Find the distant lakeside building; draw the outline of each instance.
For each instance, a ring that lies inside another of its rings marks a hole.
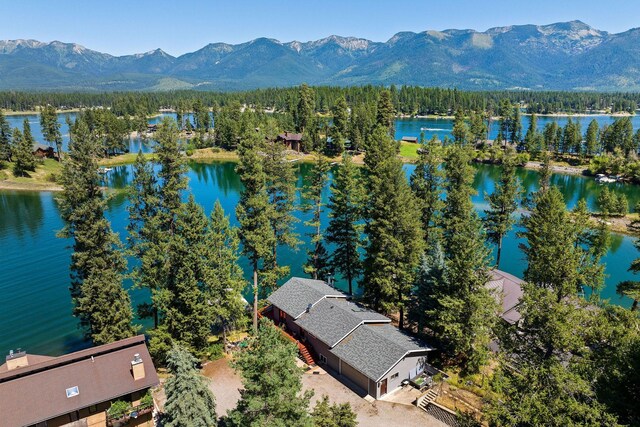
[[[67,426],[71,427],[136,426],[153,426],[154,401],[144,398],[150,388],[159,384],[159,379],[145,343],[144,335],[134,337],[57,357],[28,354],[24,352],[13,352],[6,357],[6,363],[0,366],[0,426],[14,427],[23,426],[48,427]],[[110,417],[107,412],[112,403],[118,401],[124,401],[132,408],[117,418]]]

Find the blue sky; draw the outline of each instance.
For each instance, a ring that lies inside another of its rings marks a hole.
[[[333,34],[362,37],[377,41],[385,41],[399,31],[415,31],[471,28],[482,31],[490,27],[524,23],[543,24],[578,19],[596,28],[616,33],[640,26],[640,0],[619,0],[612,2],[600,0],[382,0],[252,0],[210,1],[120,0],[101,1],[85,0],[0,0],[0,39],[30,38],[45,41],[57,40],[78,43],[92,49],[117,55],[145,52],[159,47],[175,56],[196,50],[211,42],[239,43],[263,36],[285,41],[297,40],[302,41],[314,40]]]

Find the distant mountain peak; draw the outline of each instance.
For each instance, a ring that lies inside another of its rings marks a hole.
[[[409,31],[399,32],[383,43],[356,37],[332,35],[316,40],[283,42],[264,37],[238,44],[211,43],[194,52],[174,57],[159,48],[148,52],[116,57],[88,49],[78,44],[24,39],[0,41],[0,90],[12,89],[99,90],[161,90],[190,87],[205,90],[227,90],[274,86],[290,86],[305,82],[316,85],[334,85],[389,84],[452,87],[464,89],[506,89],[510,88],[541,89],[640,90],[640,28],[614,34],[595,29],[579,20],[542,25],[514,25],[491,28],[485,31],[466,29],[427,30],[419,33]]]

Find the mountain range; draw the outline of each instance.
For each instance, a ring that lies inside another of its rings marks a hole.
[[[314,85],[359,85],[363,84],[435,86],[477,90],[507,89],[550,90],[640,91],[640,27],[616,34],[595,29],[579,20],[547,25],[520,25],[492,28],[484,32],[472,30],[456,30],[413,32],[400,32],[385,42],[376,42],[360,38],[332,36],[317,41],[284,43],[274,39],[260,38],[241,44],[212,43],[194,52],[175,57],[159,49],[140,54],[116,56],[91,50],[77,44],[56,41],[48,43],[32,40],[0,40],[0,90],[110,91],[195,89],[200,90],[233,90],[296,85],[304,82]]]

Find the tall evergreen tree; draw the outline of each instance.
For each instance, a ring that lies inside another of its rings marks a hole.
[[[236,169],[244,186],[239,202],[236,207],[236,215],[240,224],[239,234],[243,253],[249,260],[253,273],[253,292],[254,296],[253,309],[253,325],[255,331],[258,327],[257,316],[259,292],[258,274],[261,266],[261,262],[270,257],[276,240],[270,221],[272,214],[268,195],[266,191],[266,179],[261,158],[257,151],[261,140],[259,134],[250,134],[239,141],[238,153],[240,161]]]
[[[133,317],[128,293],[122,287],[123,275],[126,269],[126,261],[121,252],[119,239],[112,231],[109,223],[105,217],[106,202],[102,193],[96,158],[98,151],[97,143],[85,124],[81,122],[72,136],[69,155],[63,166],[62,182],[63,190],[60,199],[60,209],[65,225],[58,235],[73,239],[73,252],[71,260],[71,294],[74,307],[74,315],[78,317],[86,337],[96,344],[102,344],[128,337],[136,333],[130,322]]]
[[[502,249],[502,240],[515,223],[513,216],[518,206],[520,197],[521,189],[516,173],[515,156],[507,154],[507,156],[503,162],[500,178],[496,186],[496,190],[488,198],[490,209],[485,211],[484,225],[487,231],[487,237],[490,242],[497,245],[496,268],[499,268]]]
[[[338,272],[347,280],[349,288],[349,294],[353,294],[353,282],[362,272],[362,262],[359,251],[363,245],[361,234],[363,229],[362,221],[365,198],[358,168],[353,162],[351,156],[345,153],[340,166],[336,171],[331,186],[331,193],[329,201],[330,219],[326,234],[326,241],[336,246],[331,258],[331,263]]]
[[[476,212],[471,201],[473,176],[473,169],[470,164],[471,154],[467,148],[455,148],[449,154],[446,161],[446,202],[443,212],[443,248],[445,256],[446,281],[433,289],[433,300],[437,302],[436,308],[427,312],[430,319],[430,326],[452,355],[465,355],[466,359],[463,363],[466,370],[475,371],[486,362],[492,327],[496,320],[497,308],[495,300],[485,285],[488,281],[488,249],[485,244],[485,237],[481,221]]]
[[[454,139],[455,144],[459,146],[465,146],[468,142],[470,138],[470,134],[469,129],[465,121],[464,112],[460,109],[458,109],[455,114],[454,122],[452,132]]]
[[[295,110],[294,111],[294,119],[297,131],[302,133],[306,132],[311,120],[315,113],[315,94],[314,89],[310,88],[307,84],[302,84],[299,89],[298,96],[298,102]]]
[[[332,110],[333,116],[333,127],[339,132],[342,137],[346,137],[348,135],[349,127],[349,112],[347,103],[344,96],[340,96],[336,102]]]
[[[409,319],[416,324],[418,333],[422,333],[426,328],[431,326],[430,322],[433,318],[433,314],[439,303],[437,299],[440,296],[433,291],[443,284],[445,280],[445,261],[443,252],[439,241],[435,240],[428,246],[419,266],[416,276],[413,296],[409,313]]]
[[[586,132],[585,139],[585,149],[587,155],[592,156],[596,154],[598,150],[599,130],[599,126],[596,120],[594,118],[589,124]]]
[[[33,147],[26,136],[17,128],[12,131],[13,139],[11,150],[13,163],[13,175],[22,177],[29,176],[28,172],[36,170],[36,163],[33,154]]]
[[[420,213],[415,198],[410,189],[400,159],[397,158],[398,144],[386,133],[384,128],[378,128],[365,157],[365,164],[369,188],[369,198],[366,214],[366,222],[365,231],[369,239],[364,264],[364,299],[375,308],[387,311],[399,310],[399,327],[404,328],[404,311],[412,286],[414,274],[424,247],[423,233],[420,221]]]
[[[269,140],[260,148],[264,151],[263,164],[266,190],[271,207],[270,214],[270,222],[275,238],[272,243],[271,255],[263,271],[263,284],[261,297],[265,297],[270,291],[275,289],[279,279],[289,274],[289,265],[278,265],[277,248],[282,245],[295,249],[299,243],[298,235],[294,230],[294,225],[298,221],[294,214],[294,203],[296,195],[296,181],[293,164],[286,159],[285,146],[278,141]]]
[[[12,133],[11,128],[9,124],[1,110],[0,111],[0,169],[2,165],[1,163],[5,161],[11,161],[12,157],[11,153],[11,149]]]
[[[487,135],[488,128],[483,116],[483,112],[478,112],[472,111],[470,119],[470,124],[469,128],[472,141],[477,145],[485,142]]]
[[[249,426],[253,427],[264,426],[311,426],[312,420],[308,413],[309,402],[313,391],[302,392],[302,371],[296,364],[297,347],[289,342],[285,342],[280,333],[268,319],[263,318],[256,336],[251,339],[247,348],[239,354],[234,363],[235,368],[240,370],[244,388],[240,391],[241,397],[235,409],[229,412],[225,426]]]
[[[442,148],[438,143],[435,134],[427,143],[422,145],[418,151],[418,159],[414,170],[410,178],[410,184],[421,212],[422,227],[424,231],[425,242],[429,245],[430,238],[433,238],[433,233],[438,231],[437,227],[441,210],[444,205],[441,197],[442,193],[443,178],[443,173],[440,168],[442,161]]]
[[[169,427],[210,427],[218,425],[216,411],[215,399],[207,384],[207,379],[199,373],[195,366],[198,360],[185,349],[175,345],[168,354],[167,365],[171,375],[166,382],[164,387],[166,396],[166,401],[164,409],[163,425]]]
[[[380,91],[377,106],[376,124],[386,129],[388,134],[393,138],[395,133],[395,109],[392,101],[391,94],[387,89]]]
[[[511,116],[509,131],[509,137],[512,144],[519,144],[522,139],[522,127],[520,105],[516,103],[513,107],[512,118]]]
[[[321,227],[321,218],[324,204],[322,195],[328,180],[328,174],[330,167],[328,161],[321,153],[317,153],[313,170],[310,177],[310,181],[303,191],[303,197],[305,201],[304,211],[312,211],[312,218],[304,223],[314,230],[308,234],[312,245],[312,249],[308,251],[308,257],[304,267],[305,272],[313,277],[313,279],[325,279],[330,273],[329,256],[323,241],[323,235]]]
[[[40,123],[44,139],[50,144],[55,144],[57,154],[60,161],[61,157],[62,137],[60,130],[60,123],[58,122],[56,108],[50,105],[48,105],[42,109],[40,113]]]
[[[225,343],[228,331],[235,325],[241,326],[244,316],[244,304],[242,293],[245,286],[242,269],[238,263],[239,257],[239,245],[238,230],[230,226],[230,219],[225,213],[219,201],[216,202],[210,217],[206,243],[207,247],[207,279],[204,291],[212,312],[211,315],[215,322],[222,330]]]

